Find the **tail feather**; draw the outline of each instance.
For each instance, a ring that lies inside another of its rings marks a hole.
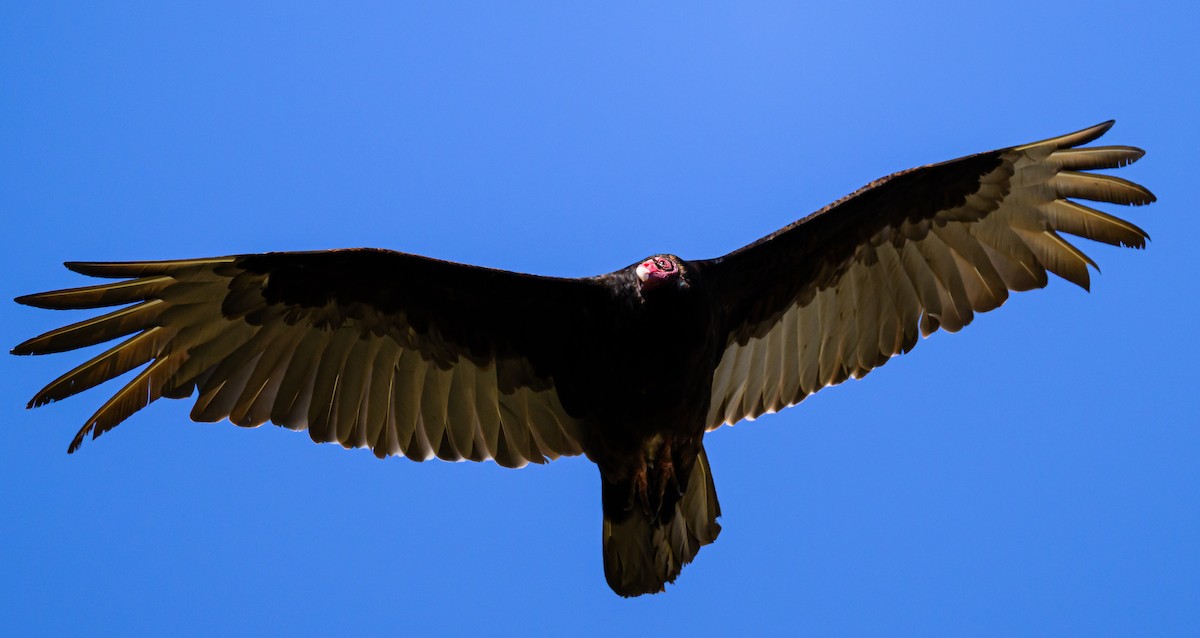
[[[720,511],[713,480],[705,453],[701,447],[689,477],[684,494],[674,506],[674,514],[664,521],[659,517],[647,514],[636,506],[619,518],[606,513],[603,528],[603,545],[605,574],[609,585],[616,593],[627,597],[663,591],[666,583],[674,582],[683,566],[691,562],[703,546],[713,542],[722,528],[716,521]],[[622,489],[619,485],[605,480],[602,487],[605,491]],[[606,494],[605,503],[620,501]]]

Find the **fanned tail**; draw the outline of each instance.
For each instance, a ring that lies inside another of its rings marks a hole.
[[[636,505],[627,510],[622,505],[627,500],[628,486],[602,479],[605,511],[603,527],[603,545],[605,576],[611,588],[618,594],[628,597],[664,591],[666,583],[674,582],[683,566],[691,562],[703,546],[713,542],[722,528],[715,520],[721,515],[711,471],[704,450],[700,448],[683,496],[673,505],[673,515],[666,517],[652,516]]]

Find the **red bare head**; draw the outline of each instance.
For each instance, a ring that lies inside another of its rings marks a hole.
[[[665,283],[678,279],[680,275],[680,266],[673,257],[665,255],[657,255],[646,260],[637,266],[636,273],[643,291],[655,289]]]

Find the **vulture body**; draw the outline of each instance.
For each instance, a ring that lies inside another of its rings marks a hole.
[[[1133,224],[1073,201],[1077,199],[1139,205],[1155,201],[1147,189],[1117,177],[1085,171],[1122,167],[1143,155],[1126,145],[1077,148],[1107,132],[1110,122],[1068,135],[896,173],[727,256],[695,262],[661,254],[608,274],[580,279],[537,277],[373,249],[246,255],[171,261],[65,264],[76,272],[117,282],[19,297],[17,302],[48,309],[121,308],[18,344],[13,354],[47,354],[125,339],[49,384],[30,401],[31,408],[73,395],[146,365],[87,421],[67,450],[109,430],[155,399],[197,397],[191,418],[253,427],[268,422],[309,433],[313,440],[415,459],[486,460],[511,468],[582,453],[599,466],[602,486],[604,568],[610,587],[625,597],[659,591],[718,534],[720,509],[702,441],[705,431],[790,406],[823,387],[864,375],[939,328],[955,332],[1017,291],[1046,286],[1049,272],[1087,288],[1089,259],[1060,234],[1141,248],[1148,236]]]

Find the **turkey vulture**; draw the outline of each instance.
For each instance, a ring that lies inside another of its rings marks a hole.
[[[18,303],[49,309],[121,308],[25,341],[13,354],[53,354],[125,337],[117,345],[54,380],[31,399],[29,408],[66,398],[148,363],[86,422],[67,450],[108,431],[157,398],[197,397],[191,419],[253,427],[269,421],[345,447],[368,447],[379,457],[402,454],[412,459],[493,460],[508,468],[582,453],[599,466],[602,490],[604,570],[611,589],[625,597],[660,591],[720,532],[718,502],[702,436],[715,428],[791,406],[824,387],[865,375],[939,328],[955,332],[1017,291],[1045,287],[1048,271],[1087,289],[1092,261],[1061,234],[1141,249],[1149,236],[1135,225],[1073,200],[1142,205],[1156,200],[1147,189],[1123,179],[1085,171],[1122,167],[1144,153],[1128,145],[1080,148],[1112,127],[1109,121],[1068,135],[895,173],[729,255],[695,262],[662,253],[602,276],[574,279],[519,274],[378,249],[254,254],[170,261],[66,263],[76,273],[118,281],[19,297]]]

